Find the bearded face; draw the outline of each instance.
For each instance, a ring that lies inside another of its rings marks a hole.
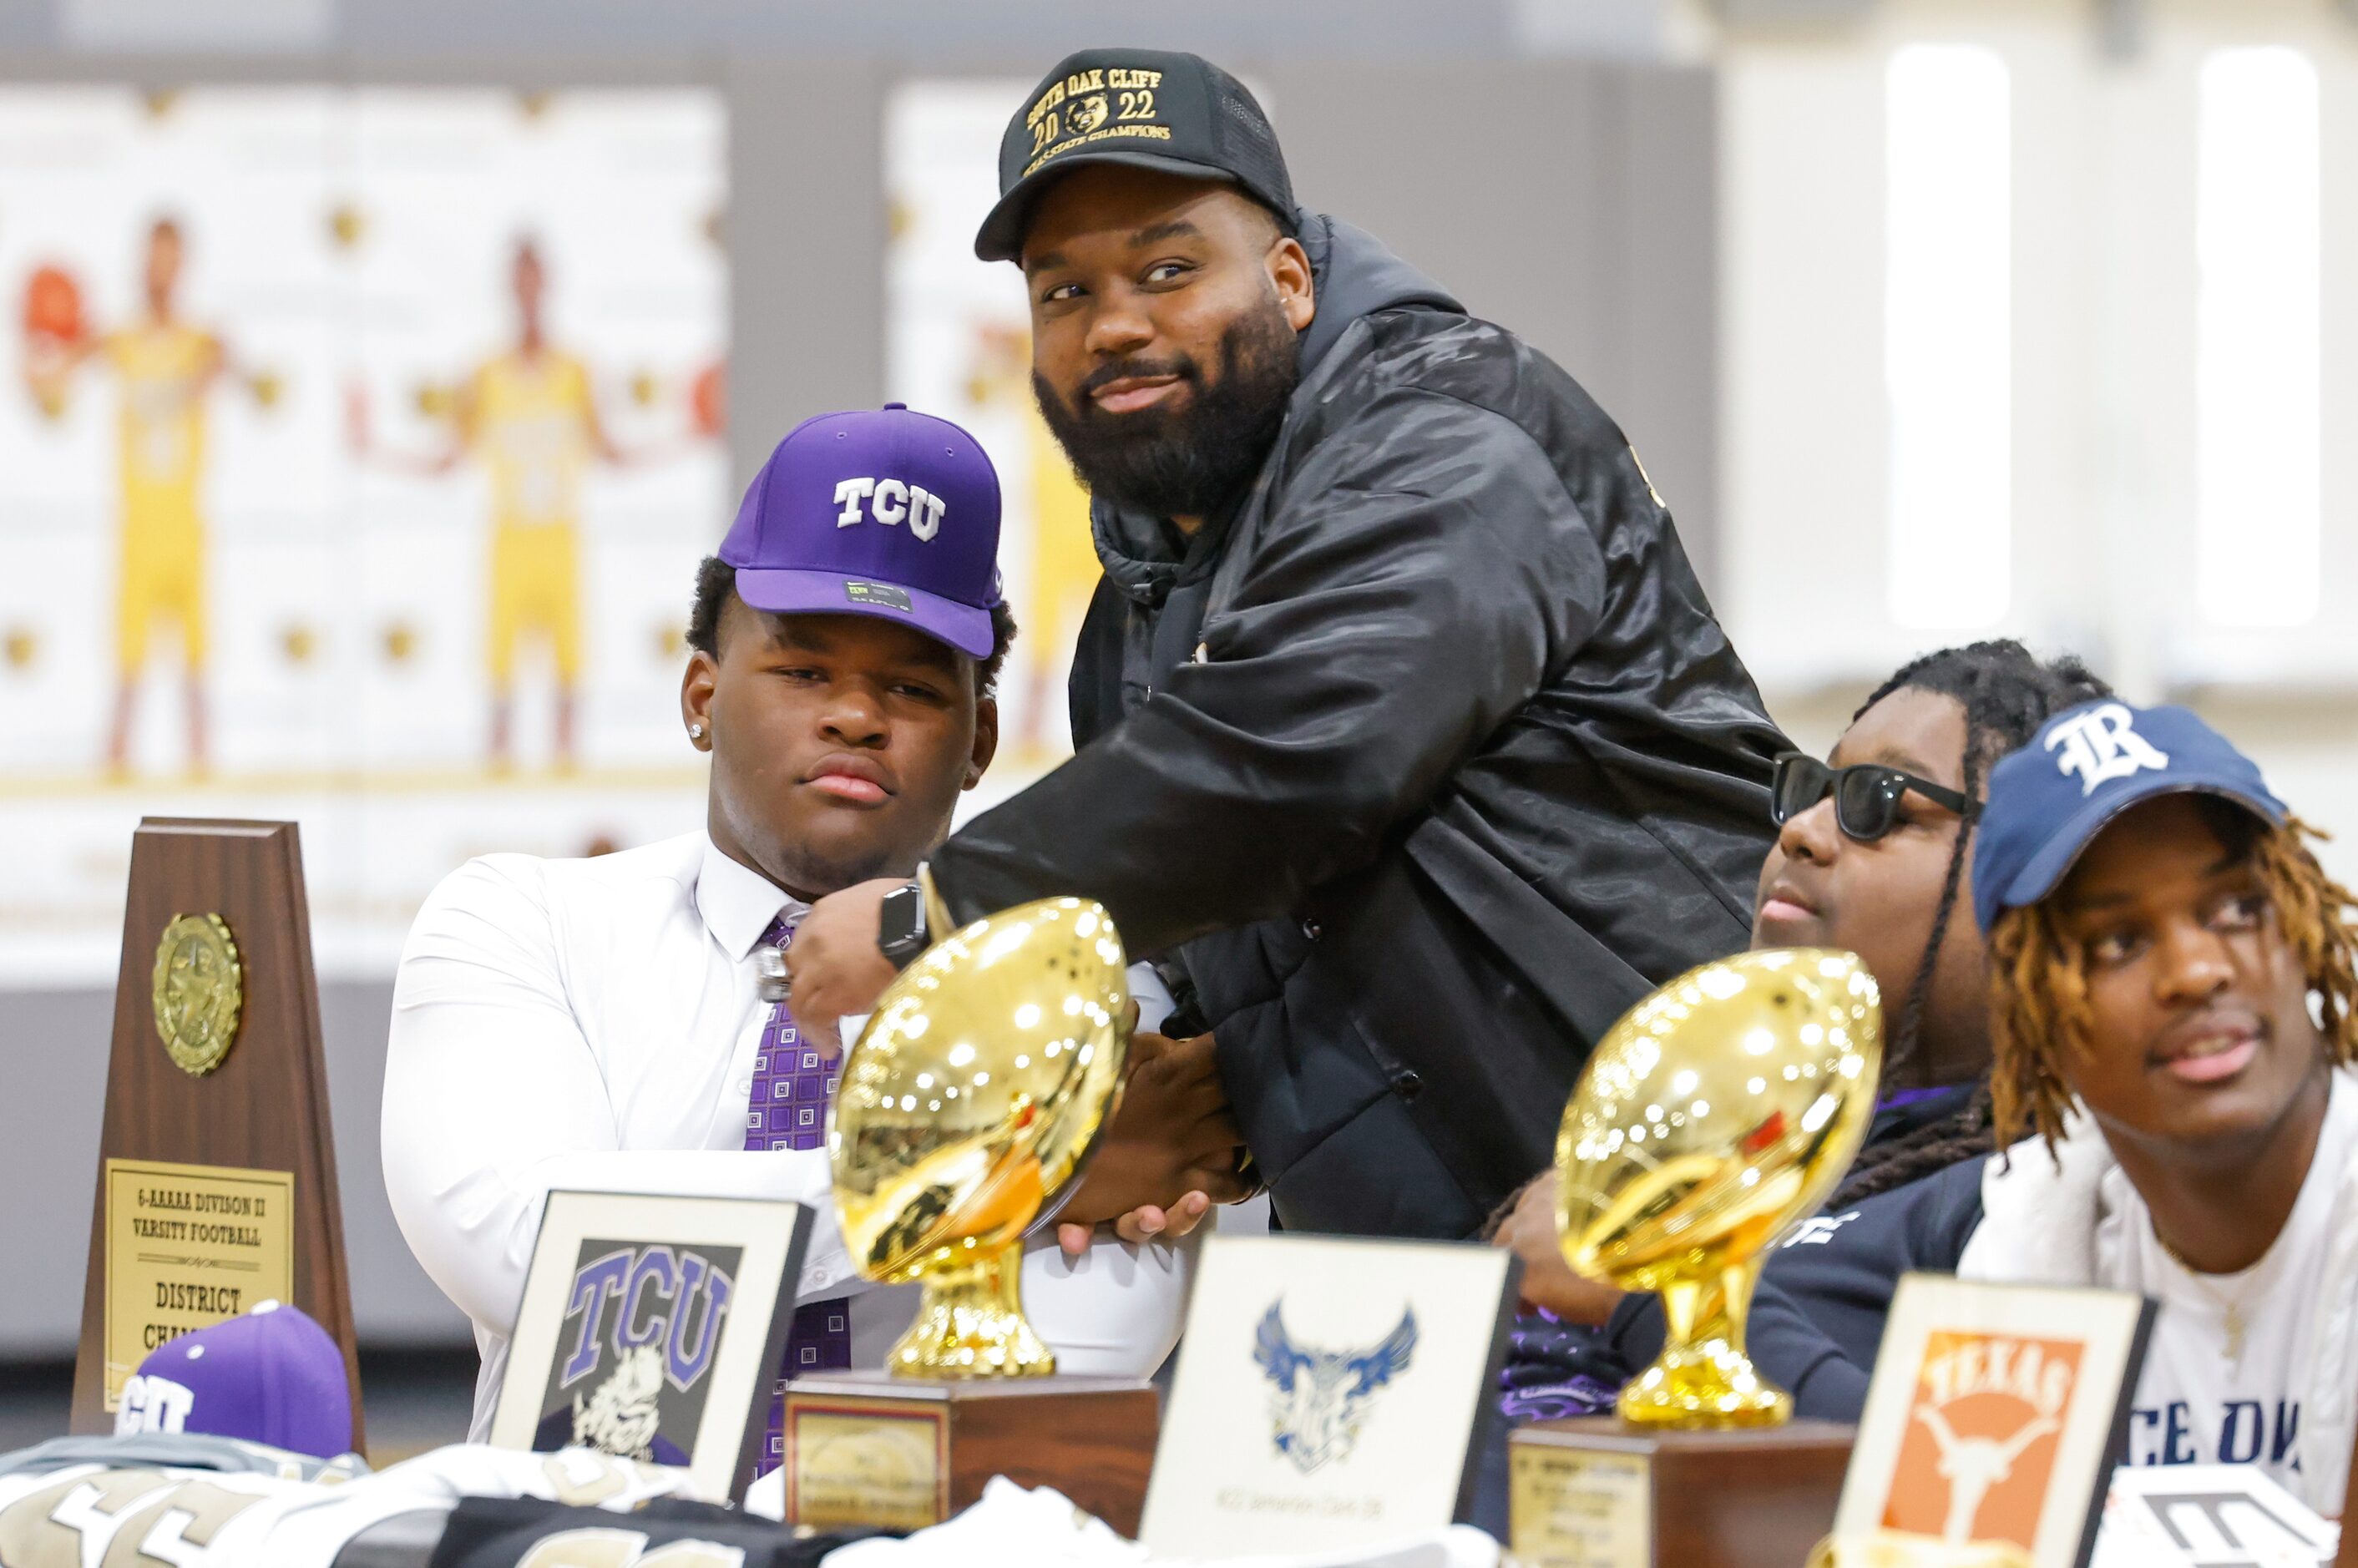
[[[1251,483],[1276,438],[1299,375],[1297,336],[1273,293],[1230,322],[1218,339],[1212,365],[1184,351],[1124,356],[1098,364],[1073,391],[1069,401],[1035,371],[1033,389],[1045,420],[1090,493],[1115,505],[1163,517],[1198,517],[1219,512],[1238,501]],[[1094,394],[1114,382],[1165,377],[1183,381],[1189,395],[1134,411],[1114,412],[1099,405]]]
[[[1314,278],[1308,254],[1291,231],[1291,220],[1228,181],[1115,163],[1088,163],[1059,175],[1037,195],[1024,222],[1020,260],[1031,300],[1035,396],[1081,480],[1099,500],[1190,526],[1235,504],[1252,482],[1271,451],[1299,375],[1299,335],[1315,320]]]

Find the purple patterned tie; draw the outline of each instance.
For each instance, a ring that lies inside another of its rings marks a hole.
[[[835,1064],[802,1043],[786,1000],[773,1005],[757,1050],[749,1098],[745,1148],[750,1152],[817,1149],[824,1141],[827,1114],[838,1080]],[[802,1373],[847,1368],[850,1363],[847,1297],[802,1304],[795,1314],[786,1347],[786,1359],[770,1402],[767,1433],[756,1475],[777,1468],[783,1462],[783,1403],[786,1379]],[[782,914],[763,934],[762,943],[784,948],[791,943],[794,925]]]

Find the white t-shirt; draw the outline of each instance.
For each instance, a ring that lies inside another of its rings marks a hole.
[[[2228,1463],[2256,1465],[2290,1489],[2300,1469],[2300,1419],[2306,1390],[2295,1385],[2293,1368],[2312,1364],[2314,1333],[2336,1193],[2358,1137],[2358,1100],[2336,1073],[2314,1158],[2284,1227],[2263,1258],[2234,1276],[2193,1273],[2170,1256],[2155,1235],[2148,1208],[2117,1166],[2103,1177],[2104,1218],[2096,1236],[2098,1283],[2152,1295],[2159,1306],[2133,1405],[2126,1452],[2130,1463],[2154,1465]]]
[[[543,1204],[552,1189],[784,1198],[811,1205],[816,1219],[795,1293],[804,1302],[848,1295],[853,1367],[876,1367],[916,1311],[916,1286],[872,1287],[853,1270],[836,1226],[827,1150],[744,1152],[747,1100],[770,1005],[759,1000],[752,952],[774,915],[802,908],[698,833],[596,859],[564,860],[503,853],[475,860],[446,878],[420,910],[397,971],[382,1116],[384,1168],[393,1212],[424,1270],[472,1321],[482,1360],[471,1436],[487,1433]],[[1104,1241],[1068,1260],[1045,1232],[1031,1239],[1022,1270],[1025,1311],[1065,1371],[1149,1376],[1177,1341],[1192,1247]],[[1141,1022],[1151,1028],[1169,1005],[1141,991]]]

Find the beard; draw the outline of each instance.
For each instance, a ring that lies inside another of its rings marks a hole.
[[[1219,512],[1241,496],[1253,481],[1282,426],[1289,400],[1300,378],[1296,334],[1272,293],[1263,308],[1231,322],[1217,343],[1218,374],[1208,380],[1199,361],[1184,353],[1159,360],[1133,356],[1100,365],[1080,384],[1069,406],[1035,370],[1032,382],[1040,410],[1084,486],[1099,501],[1163,517],[1200,517]],[[1109,415],[1090,395],[1108,382],[1129,377],[1178,376],[1191,391],[1178,409]]]

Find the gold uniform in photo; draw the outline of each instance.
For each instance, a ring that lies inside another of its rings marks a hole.
[[[593,408],[588,368],[572,356],[548,351],[528,357],[513,351],[490,362],[475,375],[470,442],[490,469],[493,492],[488,658],[493,685],[503,690],[512,681],[517,641],[528,631],[548,637],[559,683],[575,683],[580,669],[579,525],[582,476],[591,457]]]
[[[162,614],[178,625],[186,666],[193,673],[203,668],[206,646],[203,583],[204,531],[200,494],[204,465],[206,383],[221,362],[222,348],[211,335],[188,326],[152,324],[113,333],[104,341],[104,357],[120,380],[119,449],[121,530],[117,605],[118,666],[129,676],[144,665],[154,621]]]

